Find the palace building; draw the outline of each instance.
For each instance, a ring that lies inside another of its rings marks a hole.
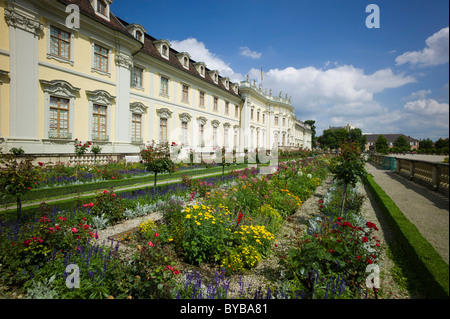
[[[0,109],[0,148],[7,151],[14,147],[22,147],[28,155],[74,153],[74,140],[89,141],[102,146],[102,153],[115,154],[137,154],[146,143],[168,141],[196,147],[205,145],[252,149],[257,148],[270,149],[274,146],[311,148],[311,127],[296,118],[289,96],[276,96],[247,79],[239,83],[232,83],[229,78],[221,76],[217,70],[211,70],[203,61],[194,61],[187,52],[177,52],[166,39],[153,38],[143,26],[121,20],[110,11],[113,0],[0,0]],[[75,28],[66,22],[74,9],[79,9],[79,25]]]

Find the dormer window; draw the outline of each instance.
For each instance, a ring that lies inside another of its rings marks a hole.
[[[169,41],[165,40],[156,40],[158,41],[154,41],[154,43],[157,49],[160,53],[163,58],[168,59],[169,59],[169,52],[170,46],[171,46]]]
[[[236,94],[237,92],[238,94],[239,88],[238,84],[235,84],[234,87],[234,91]]]
[[[113,0],[90,0],[91,4],[94,10],[97,15],[108,20],[109,22],[110,16],[110,5],[112,4]]]
[[[142,34],[140,31],[136,31],[136,36],[135,34],[136,39],[142,42],[143,35]]]
[[[101,0],[97,0],[97,12],[103,14],[101,15],[107,16],[107,6],[105,2]]]
[[[193,64],[196,69],[200,75],[201,77],[205,77],[205,74],[206,66],[204,62],[197,62]]]
[[[209,71],[209,73],[215,84],[218,84],[219,77],[218,72],[217,70],[212,70],[214,71]]]
[[[143,43],[144,43],[144,36],[146,32],[145,28],[138,24],[133,24],[135,23],[131,24],[126,27],[129,32],[139,41]]]
[[[180,52],[182,53],[177,53],[176,55],[179,61],[185,69],[189,69],[189,64],[190,56],[189,54],[185,52]]]
[[[227,90],[229,89],[229,85],[230,81],[228,77],[224,78],[223,77],[222,82],[223,84]]]

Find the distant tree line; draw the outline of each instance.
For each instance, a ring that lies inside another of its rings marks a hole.
[[[375,143],[375,149],[377,153],[385,154],[390,153],[403,153],[411,151],[411,147],[405,136],[399,136],[393,143],[394,148],[389,148],[389,144],[387,140],[384,135],[380,135]],[[419,141],[419,149],[414,151],[419,154],[449,154],[449,138],[444,139],[440,138],[435,143],[429,138]]]

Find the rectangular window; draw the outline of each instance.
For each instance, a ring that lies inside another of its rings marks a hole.
[[[97,12],[103,14],[101,15],[107,16],[107,7],[105,3],[104,4],[103,0],[97,0]]]
[[[228,147],[228,138],[229,130],[226,126],[224,129],[224,147]]]
[[[239,116],[239,106],[236,105],[235,108],[235,117],[238,118]]]
[[[95,44],[94,47],[94,68],[103,72],[108,72],[109,64],[109,50]]]
[[[214,98],[213,110],[216,112],[218,112],[218,99],[219,98],[215,97]]]
[[[204,107],[205,105],[205,93],[203,92],[199,92],[199,105],[200,107]]]
[[[51,33],[50,38],[51,36],[50,45],[50,50],[51,54],[65,59],[70,59],[70,37],[71,37],[70,33],[66,32],[52,26],[51,29]]]
[[[213,127],[213,132],[212,143],[213,147],[216,147],[217,145],[217,127]]]
[[[107,133],[107,106],[95,105],[93,107],[93,137],[92,135],[93,140],[108,140]]]
[[[205,125],[201,124],[199,126],[199,143],[200,145],[198,146],[204,146],[204,126]]]
[[[160,94],[164,96],[168,96],[168,88],[169,80],[167,78],[163,77],[161,77],[160,92]]]
[[[229,115],[229,102],[225,102],[225,115]]]
[[[142,88],[143,86],[143,76],[144,70],[141,68],[137,67],[133,67],[132,82],[132,86],[135,87]]]
[[[142,115],[133,113],[132,116],[132,142],[141,142],[142,140],[141,136],[142,126]]]
[[[283,117],[282,122],[283,128],[286,124],[286,119],[284,118]],[[284,145],[284,144],[283,143],[283,145]]]
[[[182,122],[182,143],[185,145],[189,144],[188,143],[188,123],[186,122]]]
[[[182,88],[182,101],[185,102],[189,102],[189,87],[187,85],[183,85]]]
[[[167,119],[161,118],[160,121],[160,143],[167,142]]]
[[[254,111],[255,110],[251,109],[251,120],[255,119],[254,118]]]
[[[257,120],[259,123],[260,119],[260,111],[258,111],[257,114]]]
[[[55,97],[50,97],[50,117],[49,138],[61,138],[66,139],[70,138],[69,129],[69,100]]]
[[[279,120],[278,116],[275,116],[274,121],[274,125],[277,126],[279,125]]]
[[[263,124],[265,124],[265,113],[263,113]]]

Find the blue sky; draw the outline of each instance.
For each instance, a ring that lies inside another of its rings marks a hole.
[[[223,76],[229,76],[235,83],[243,80],[247,74],[257,82],[261,82],[260,69],[264,69],[263,88],[272,89],[274,95],[278,95],[280,91],[291,96],[297,117],[303,120],[315,120],[318,136],[330,126],[352,125],[360,128],[366,133],[401,133],[420,139],[427,138],[436,139],[449,136],[449,0],[420,1],[416,0],[270,0],[194,0],[188,1],[170,0],[114,0],[112,7],[113,13],[130,23],[142,24],[152,37],[169,40],[175,50],[188,52],[195,61],[204,61],[210,69],[218,69]],[[371,14],[365,12],[368,4],[376,4],[380,12],[380,28],[366,28],[366,18]]]

